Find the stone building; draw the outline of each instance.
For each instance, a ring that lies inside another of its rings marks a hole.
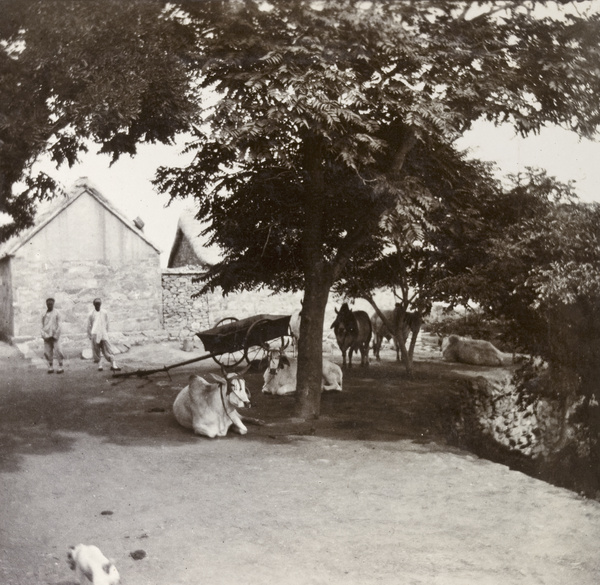
[[[210,328],[212,324],[210,309],[209,295],[194,297],[200,286],[194,281],[221,258],[218,249],[208,246],[206,237],[201,234],[205,226],[195,218],[195,213],[191,208],[183,212],[179,218],[176,231],[167,266],[162,275],[163,301],[163,321],[165,329],[170,335],[182,339],[191,337],[198,331]]]
[[[63,337],[78,337],[86,334],[86,319],[95,297],[102,297],[104,307],[110,312],[112,332],[132,333],[162,329],[162,300],[160,251],[144,234],[142,220],[131,221],[94,187],[86,177],[78,180],[66,196],[54,199],[37,217],[35,225],[0,246],[0,337],[16,342],[39,337],[41,316],[45,308],[45,299],[52,295],[56,300],[56,306],[63,316]]]

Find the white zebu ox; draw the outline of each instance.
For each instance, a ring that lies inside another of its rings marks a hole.
[[[194,433],[212,438],[225,436],[232,425],[236,431],[243,435],[248,431],[235,407],[250,408],[250,393],[247,389],[242,375],[247,369],[240,373],[224,373],[225,378],[211,374],[216,383],[211,383],[198,375],[190,375],[188,386],[184,387],[175,399],[173,406],[173,413],[178,423],[184,427],[193,429]]]
[[[502,366],[504,361],[503,355],[493,344],[488,341],[461,337],[457,335],[451,335],[440,340],[442,356],[445,361],[456,362],[474,365],[487,366]]]
[[[262,389],[263,393],[278,395],[284,395],[292,393],[296,391],[297,372],[297,359],[288,357],[279,349],[270,349],[268,353],[269,361],[269,365],[265,371],[263,376],[264,382]],[[322,391],[341,391],[343,375],[340,367],[327,359],[323,359]]]

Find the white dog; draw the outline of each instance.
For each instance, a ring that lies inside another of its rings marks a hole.
[[[71,569],[75,571],[79,581],[80,585],[120,585],[120,576],[113,562],[104,556],[98,547],[91,545],[79,544],[75,547],[71,546],[67,554],[67,561]]]

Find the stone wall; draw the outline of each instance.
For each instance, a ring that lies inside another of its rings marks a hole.
[[[244,292],[223,296],[220,290],[194,298],[193,296],[199,289],[201,285],[192,281],[203,273],[191,268],[163,269],[162,277],[163,299],[163,318],[164,328],[171,338],[183,339],[194,337],[195,333],[213,327],[221,318],[234,317],[240,319],[261,314],[275,314],[288,315],[300,307],[301,293],[272,294],[265,290]]]
[[[159,257],[155,255],[132,263],[125,263],[115,267],[106,263],[86,260],[62,262],[58,261],[32,261],[22,257],[13,258],[13,282],[14,336],[16,341],[39,336],[41,318],[46,309],[45,300],[49,295],[56,299],[56,308],[63,316],[63,336],[76,338],[87,335],[86,328],[87,316],[93,308],[92,302],[95,297],[102,297],[104,307],[109,314],[111,330],[115,332],[139,332],[162,329],[162,296]]]
[[[468,376],[462,386],[459,401],[459,412],[454,431],[461,442],[484,457],[495,458],[533,475],[595,497],[600,497],[600,487],[596,461],[591,449],[594,442],[592,430],[584,421],[589,419],[580,417],[580,409],[584,401],[582,397],[572,396],[565,397],[561,400],[556,395],[546,395],[538,390],[525,399],[515,386],[513,379],[514,369],[497,368]],[[599,410],[596,401],[591,407]]]

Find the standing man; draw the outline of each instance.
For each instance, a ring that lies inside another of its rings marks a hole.
[[[101,308],[101,298],[96,298],[93,302],[94,308],[89,315],[87,328],[88,336],[91,341],[94,362],[98,364],[98,370],[102,372],[101,354],[103,354],[106,360],[110,362],[111,366],[111,370],[116,371],[120,370],[115,361],[113,351],[108,338],[109,324],[109,320],[107,312]]]
[[[63,364],[63,354],[60,347],[61,321],[60,313],[54,309],[55,299],[51,297],[46,299],[46,304],[47,310],[42,317],[42,324],[41,335],[44,341],[44,356],[48,364],[48,373],[54,373],[53,364],[55,354],[58,362],[57,374],[64,373]]]

